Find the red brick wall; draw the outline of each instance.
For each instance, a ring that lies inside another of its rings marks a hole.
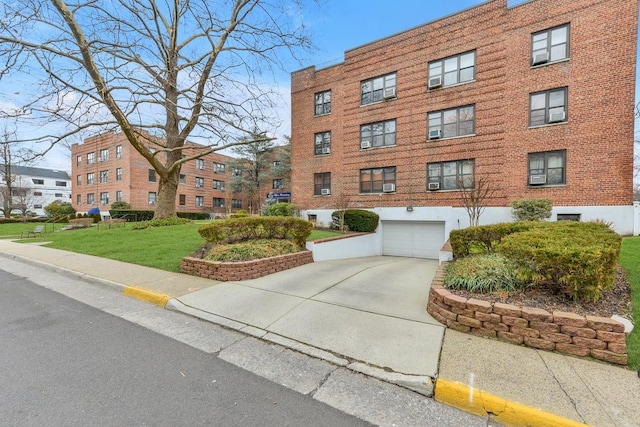
[[[180,270],[183,273],[215,280],[224,281],[237,281],[254,279],[278,272],[296,267],[313,262],[313,252],[305,250],[297,253],[243,262],[216,262],[190,257],[186,257],[182,259]]]
[[[499,189],[490,206],[508,206],[512,200],[524,197],[549,197],[558,205],[632,205],[634,95],[638,7],[638,0],[534,0],[512,8],[506,8],[506,0],[494,0],[462,12],[346,52],[344,63],[320,70],[311,67],[292,73],[292,201],[304,209],[336,208],[336,197],[341,193],[351,196],[351,206],[366,207],[404,206],[410,194],[415,206],[461,206],[458,192],[426,192],[426,166],[428,162],[475,159],[476,177],[487,175]],[[476,104],[476,136],[427,142],[427,112],[466,105]],[[427,62],[474,49],[476,53],[476,81],[437,90],[427,90]],[[530,67],[531,33],[570,22],[569,60],[538,67]],[[568,86],[568,122],[528,129],[529,93]],[[566,185],[557,187],[529,187],[527,180],[527,153],[566,149]],[[397,72],[397,99],[360,107],[360,81],[391,72]],[[397,120],[396,146],[365,150],[359,148],[359,128],[362,124],[390,119]],[[359,170],[363,168],[396,166],[396,194],[359,194]],[[313,173],[332,172],[332,196],[313,196]],[[314,93],[330,89],[332,93],[332,113],[314,118]],[[314,133],[332,131],[331,155],[314,156]]]

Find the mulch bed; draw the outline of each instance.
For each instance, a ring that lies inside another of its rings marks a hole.
[[[604,292],[601,299],[596,302],[575,303],[571,300],[561,295],[552,295],[540,288],[530,288],[523,292],[511,293],[497,293],[487,294],[448,289],[452,293],[467,298],[474,298],[487,301],[511,304],[521,307],[525,306],[530,307],[544,309],[551,313],[555,311],[571,312],[584,316],[591,316],[610,317],[617,314],[630,320],[633,319],[629,284],[622,269],[618,265],[616,273],[616,280],[613,288]]]

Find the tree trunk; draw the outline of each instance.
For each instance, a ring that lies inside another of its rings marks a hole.
[[[165,177],[161,175],[159,178],[159,182],[154,219],[160,219],[177,216],[175,208],[176,202],[176,197],[179,179],[180,168],[176,168],[168,172],[167,176]]]

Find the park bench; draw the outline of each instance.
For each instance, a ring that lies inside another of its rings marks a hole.
[[[26,238],[40,236],[43,232],[45,227],[41,225],[40,226],[36,226],[34,230],[30,231],[23,231],[21,234],[21,238],[24,238],[26,234]]]

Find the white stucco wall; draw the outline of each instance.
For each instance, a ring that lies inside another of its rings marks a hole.
[[[374,233],[361,235],[340,239],[321,242],[306,242],[306,248],[313,252],[313,256],[314,262],[338,259],[355,258],[382,255],[382,249],[381,233]]]

